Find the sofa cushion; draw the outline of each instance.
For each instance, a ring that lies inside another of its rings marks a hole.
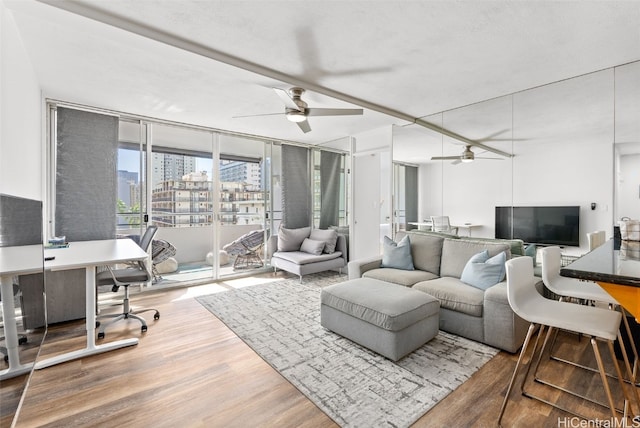
[[[437,278],[437,275],[433,274],[433,273],[420,270],[415,270],[411,271],[389,268],[380,268],[376,269],[372,269],[365,272],[361,277],[371,278],[410,287],[421,281],[426,281]]]
[[[510,245],[510,252],[512,256],[519,255],[524,255],[524,250],[525,248],[523,240],[519,239],[499,239],[495,238],[475,237],[462,237],[460,238],[468,241],[485,242],[505,244]]]
[[[314,240],[309,238],[305,238],[300,247],[300,251],[303,252],[315,255],[321,255],[325,247],[325,241]]]
[[[341,257],[342,253],[337,251],[331,254],[325,254],[315,255],[307,253],[300,251],[282,252],[278,251],[271,256],[274,258],[278,258],[289,261],[296,264],[301,265],[318,262],[335,259],[336,258]]]
[[[487,250],[484,250],[471,257],[465,266],[461,275],[461,281],[480,289],[485,290],[492,286],[497,284],[503,280],[505,276],[505,271],[506,253],[502,252],[495,256],[490,258]]]
[[[392,268],[406,270],[414,270],[411,252],[411,244],[408,236],[406,236],[397,243],[387,236],[384,236],[383,247],[383,254],[381,267],[386,268]]]
[[[320,241],[324,241],[325,245],[323,249],[323,252],[331,254],[336,250],[336,245],[338,234],[335,230],[327,229],[312,229],[310,233],[309,239]]]
[[[278,232],[278,240],[277,247],[278,251],[297,251],[299,250],[304,239],[310,237],[311,227],[306,227],[294,229],[288,229],[281,226]]]
[[[451,277],[443,277],[436,279],[416,283],[412,288],[426,293],[436,298],[440,301],[441,308],[444,308],[478,317],[483,317],[483,311],[484,291],[463,283],[459,279]]]
[[[511,257],[508,244],[502,243],[495,243],[487,241],[471,241],[463,239],[445,239],[443,243],[440,270],[440,277],[449,277],[460,278],[463,270],[468,260],[474,255],[485,249],[488,250],[489,257],[493,257],[503,251],[506,251],[506,258],[510,259]]]
[[[411,232],[407,235],[410,236],[414,268],[432,273],[440,277],[440,268],[442,251],[442,247],[444,239],[442,236],[433,235],[420,232]]]

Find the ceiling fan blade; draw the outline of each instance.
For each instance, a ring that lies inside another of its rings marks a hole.
[[[459,160],[462,158],[459,156],[447,156],[443,157],[432,157],[431,160]]]
[[[363,115],[363,109],[343,109],[321,108],[307,108],[304,113],[308,116],[329,116],[352,115]]]
[[[251,117],[268,116],[279,115],[283,115],[286,113],[282,112],[278,112],[280,113],[274,113],[260,114],[248,115],[234,116],[231,118],[242,118]]]
[[[456,165],[462,163],[461,159],[458,159],[452,162],[451,163],[452,165]]]
[[[288,92],[282,89],[278,88],[273,88],[273,89],[283,102],[287,108],[293,109],[296,110],[300,110],[300,109],[290,96]]]
[[[296,122],[296,123],[303,132],[306,133],[310,132],[311,130],[309,123],[306,120],[301,122]]]

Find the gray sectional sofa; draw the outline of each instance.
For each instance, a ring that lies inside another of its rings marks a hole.
[[[470,257],[486,249],[491,257],[505,251],[508,258],[525,254],[522,240],[498,240],[457,237],[414,231],[407,233],[410,241],[414,270],[409,270],[381,267],[382,256],[366,260],[356,260],[348,262],[349,279],[365,277],[381,280],[406,286],[427,293],[440,301],[440,329],[455,334],[513,353],[517,352],[524,340],[529,324],[515,314],[508,303],[506,284],[505,280],[484,290],[467,284],[459,280]]]

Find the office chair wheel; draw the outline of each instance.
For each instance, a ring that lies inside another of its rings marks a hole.
[[[105,335],[105,333],[103,332],[99,332],[98,335],[98,339],[104,339]]]
[[[157,311],[154,315],[154,320],[158,320],[160,317],[160,313],[158,312]]]
[[[20,344],[18,345],[23,345],[27,343],[28,340],[26,336],[21,336],[23,337],[19,337],[18,343]]]
[[[144,333],[147,331],[148,327],[145,325],[144,324],[141,328],[141,332]]]

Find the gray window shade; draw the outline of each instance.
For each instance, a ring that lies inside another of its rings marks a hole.
[[[42,203],[39,201],[13,196],[1,194],[0,197],[0,247],[43,244],[42,231]]]
[[[405,169],[405,219],[406,223],[411,222],[418,222],[418,183],[417,179],[418,171],[418,167],[406,166]]]
[[[320,176],[321,198],[321,208],[319,226],[320,229],[326,229],[330,226],[339,226],[339,207],[340,185],[340,171],[342,155],[333,152],[321,151],[320,156]]]
[[[311,212],[311,192],[309,172],[309,151],[307,148],[282,144],[282,226],[290,229],[310,226]]]
[[[116,209],[118,118],[84,111],[58,107],[57,112],[56,181],[55,235],[66,236],[68,241],[83,241],[115,238]]]

